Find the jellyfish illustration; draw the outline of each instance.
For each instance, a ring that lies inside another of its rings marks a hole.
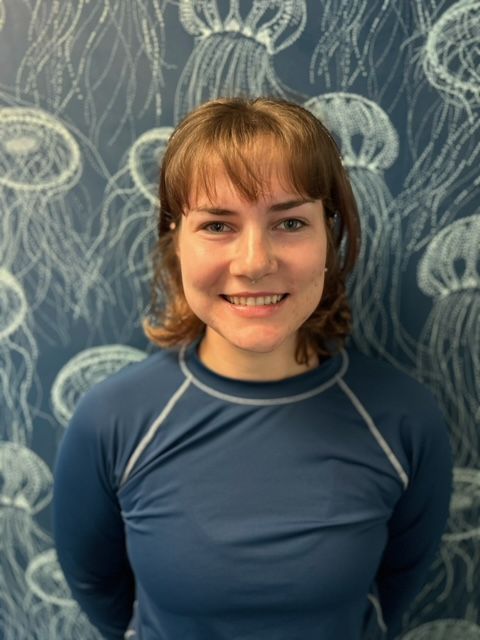
[[[112,147],[120,135],[129,132],[132,140],[135,136],[135,127],[141,117],[154,111],[154,118],[161,114],[161,96],[160,89],[163,84],[164,26],[162,11],[163,2],[159,0],[137,0],[133,2],[66,0],[51,3],[40,0],[32,0],[31,20],[27,36],[28,47],[17,73],[16,84],[18,99],[26,99],[58,116],[71,118],[88,136],[96,148]],[[108,42],[108,56],[103,52]],[[117,125],[111,127],[112,117]]]
[[[88,349],[79,353],[66,363],[57,375],[51,389],[51,400],[54,413],[59,423],[66,427],[80,398],[89,388],[131,363],[140,361],[146,357],[146,353],[135,348],[121,345],[108,345]]]
[[[472,106],[480,107],[480,79],[478,66],[478,26],[480,22],[480,3],[476,0],[460,0],[443,13],[439,19],[435,22],[429,31],[424,49],[423,64],[424,72],[429,82],[442,93],[446,101],[458,105],[467,111],[469,118],[473,121]]]
[[[54,549],[50,549],[35,556],[30,562],[25,573],[26,582],[28,587],[25,603],[25,608],[29,613],[30,628],[34,630],[35,636],[39,640],[46,637],[50,640],[62,640],[66,638],[74,640],[100,640],[100,635],[93,629],[72,598]]]
[[[478,621],[480,603],[478,599],[478,586],[480,578],[480,470],[455,467],[453,473],[453,490],[450,507],[450,514],[446,530],[443,536],[439,552],[431,568],[428,582],[422,590],[409,612],[408,627],[415,627],[436,615],[440,615],[450,618],[463,618],[473,621]]]
[[[84,187],[77,185],[83,168],[82,156],[77,141],[62,123],[45,112],[37,109],[11,107],[0,109],[0,205],[4,213],[1,222],[0,248],[2,252],[2,266],[14,273],[28,295],[30,312],[34,314],[36,331],[48,341],[58,342],[59,337],[65,344],[69,340],[68,317],[87,317],[91,312],[86,304],[88,293],[94,286],[100,298],[103,285],[102,281],[93,283],[92,272],[103,256],[87,256],[92,236],[91,224],[84,221],[86,211],[90,211],[90,198],[86,196]]]
[[[439,399],[448,417],[452,435],[452,445],[458,466],[479,466],[480,460],[480,390],[478,384],[480,373],[480,281],[479,261],[480,249],[480,214],[458,219],[438,233],[425,252],[418,266],[418,286],[425,294],[433,299],[433,307],[427,319],[419,340],[427,347],[418,361],[418,370],[423,379],[439,390]]]
[[[43,601],[61,606],[71,606],[74,604],[72,600],[70,591],[66,583],[54,549],[49,549],[33,558],[27,568],[25,574],[26,580],[31,592]]]
[[[412,65],[410,72],[412,76],[408,84],[410,105],[406,141],[413,160],[412,168],[406,178],[403,191],[398,195],[394,208],[406,223],[402,268],[406,269],[414,253],[422,250],[443,227],[458,217],[459,207],[478,200],[480,187],[477,167],[480,161],[480,119],[474,116],[474,110],[480,106],[480,88],[478,70],[478,22],[480,18],[479,1],[461,0],[441,14],[441,3],[437,3],[430,14],[421,1],[417,0],[418,30],[415,39],[423,43],[417,56],[417,63]],[[437,99],[432,102],[432,87],[437,90]]]
[[[34,381],[34,366],[38,356],[38,350],[30,328],[30,323],[27,300],[23,288],[14,275],[5,269],[0,268],[0,440],[9,440],[18,444],[27,444],[32,432],[32,413],[35,403],[29,395]]]
[[[180,20],[187,32],[195,36],[195,46],[179,80],[175,96],[175,120],[177,121],[193,108],[206,100],[220,96],[241,94],[251,96],[266,94],[288,97],[290,92],[277,77],[273,65],[273,56],[296,41],[303,31],[306,21],[306,0],[254,0],[249,4],[248,13],[241,13],[239,0],[228,0],[228,11],[222,11],[222,4],[216,0],[180,0],[179,5]]]
[[[389,329],[384,299],[387,283],[386,277],[390,269],[391,249],[399,240],[399,228],[395,221],[388,218],[387,212],[391,201],[391,196],[383,177],[383,171],[393,164],[398,154],[398,136],[388,116],[379,105],[359,95],[339,92],[326,94],[311,98],[304,105],[322,120],[334,135],[339,139],[343,163],[349,174],[360,211],[362,231],[362,245],[358,264],[350,282],[350,297],[355,317],[354,338],[365,352],[384,353]]]
[[[398,272],[409,271],[412,264],[442,230],[464,215],[468,215],[477,204],[480,193],[480,178],[478,174],[480,159],[480,119],[473,114],[479,108],[478,91],[478,26],[479,1],[462,0],[444,9],[447,3],[442,1],[426,3],[420,0],[414,3],[417,28],[412,37],[417,43],[417,54],[412,59],[407,86],[408,113],[406,143],[413,160],[412,166],[405,180],[403,189],[396,197],[391,207],[391,216],[402,220],[403,243]],[[424,359],[424,354],[417,355],[415,342],[400,328],[397,332],[400,346],[411,362]]]
[[[15,443],[3,442],[0,446],[0,555],[2,559],[0,566],[0,635],[5,640],[20,640],[29,637],[28,613],[24,606],[27,589],[25,570],[33,557],[52,546],[51,540],[34,521],[33,516],[45,507],[51,501],[52,483],[51,472],[45,464],[33,451]]]
[[[6,269],[0,268],[0,341],[5,339],[19,329],[25,322],[28,310],[27,301],[23,289],[17,279],[9,272]]]
[[[78,181],[81,170],[81,160],[79,147],[70,132],[57,120],[45,112],[35,109],[7,107],[0,110],[0,137],[2,144],[2,152],[0,156],[0,182],[2,186],[28,193],[47,192],[50,196],[66,190]]]
[[[148,306],[148,298],[151,276],[151,253],[157,239],[156,222],[159,200],[157,196],[160,166],[166,146],[172,132],[173,127],[162,127],[148,130],[139,137],[121,160],[120,169],[108,182],[104,195],[101,213],[101,228],[88,250],[87,257],[102,254],[102,261],[98,263],[98,272],[91,275],[95,279],[101,278],[108,288],[108,296],[98,310],[104,336],[126,343],[139,326]]]
[[[394,3],[377,0],[318,0],[316,10],[319,16],[319,40],[313,51],[310,62],[310,82],[314,84],[320,81],[323,90],[332,90],[351,91],[356,84],[367,88],[366,93],[370,98],[383,105],[389,100],[396,102],[401,94],[404,73],[403,68],[407,57],[408,49],[405,42],[409,36],[402,13]],[[389,43],[389,49],[384,48],[387,38]],[[391,91],[391,86],[395,81],[395,91]],[[395,56],[390,55],[395,48],[397,52]]]
[[[461,468],[455,468],[453,478],[453,491],[451,503],[450,514],[447,530],[442,539],[441,554],[444,572],[443,590],[438,600],[447,616],[451,612],[471,620],[478,620],[480,609],[480,603],[478,599],[478,586],[480,582],[480,473],[477,469]]]
[[[449,618],[426,623],[413,629],[401,637],[401,640],[480,640],[480,626],[466,620],[456,619],[447,619]]]
[[[54,275],[64,281],[60,289],[63,305],[83,272],[81,243],[75,241],[74,232],[65,217],[60,197],[78,181],[82,166],[79,148],[73,137],[63,125],[48,114],[38,110],[19,108],[2,108],[0,112],[0,201],[2,205],[2,234],[0,238],[3,266],[12,270],[25,288],[31,291],[30,307],[33,311],[46,299]]]

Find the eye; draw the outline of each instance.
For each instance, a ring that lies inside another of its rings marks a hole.
[[[205,225],[201,228],[212,233],[216,234],[221,233],[227,229],[227,225],[225,223],[217,222],[213,222],[205,224]]]
[[[305,226],[306,226],[306,223],[298,219],[290,218],[292,219],[287,219],[280,222],[278,226],[283,226],[284,230],[289,231],[295,231],[299,230]]]

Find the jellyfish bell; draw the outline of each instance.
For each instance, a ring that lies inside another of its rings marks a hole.
[[[160,127],[148,131],[141,135],[131,147],[128,157],[128,165],[130,173],[136,186],[142,194],[148,201],[156,206],[159,204],[157,192],[158,178],[162,159],[169,139],[173,131],[173,127]]]
[[[0,169],[0,186],[27,193],[46,193],[50,194],[68,190],[78,181],[81,171],[81,156],[79,147],[73,136],[61,122],[49,114],[39,109],[5,107],[0,109]]]
[[[13,334],[24,323],[28,309],[26,297],[22,287],[16,278],[7,270],[0,268],[0,342]]]
[[[480,288],[480,272],[478,260],[480,231],[480,213],[467,217],[458,219],[441,230],[429,244],[418,266],[418,283],[421,290],[428,296],[441,298],[454,292]]]
[[[429,30],[424,50],[423,65],[424,72],[430,84],[439,90],[448,100],[467,107],[480,106],[480,84],[478,78],[478,48],[480,13],[480,5],[478,0],[460,0],[443,13]]]
[[[227,33],[236,33],[247,38],[254,40],[266,48],[268,54],[272,55],[286,48],[299,38],[305,27],[307,14],[305,0],[254,0],[250,3],[248,13],[242,15],[238,0],[230,0],[228,12],[225,16],[216,0],[180,0],[179,7],[179,14],[180,20],[187,32],[201,38],[206,38],[214,34]]]
[[[343,92],[325,94],[311,98],[303,105],[325,124],[340,143],[344,165],[348,167],[365,168],[373,172],[380,172],[390,167],[397,158],[399,145],[397,133],[386,112],[376,103],[360,95]]]
[[[57,419],[63,426],[67,425],[81,396],[94,385],[131,363],[143,360],[147,354],[135,348],[122,345],[107,345],[84,350],[72,358],[59,372],[56,377],[51,390],[51,399],[54,413]]]

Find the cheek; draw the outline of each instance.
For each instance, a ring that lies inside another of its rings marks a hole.
[[[323,293],[325,284],[325,260],[321,260],[309,265],[309,269],[305,270],[305,276],[306,290],[309,303],[315,306],[319,303]]]
[[[218,263],[212,259],[212,255],[204,252],[193,251],[189,251],[188,247],[182,247],[181,251],[176,255],[178,255],[183,285],[185,291],[195,291],[206,290],[215,285],[224,271]]]

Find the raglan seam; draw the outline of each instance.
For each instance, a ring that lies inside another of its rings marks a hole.
[[[352,390],[342,378],[336,381],[338,385],[349,399],[366,424],[370,432],[384,453],[399,477],[406,491],[409,485],[409,479],[408,475],[395,454],[387,442],[382,435],[371,416],[360,401],[356,394]]]
[[[126,466],[119,484],[118,490],[121,490],[128,479],[133,469],[143,453],[153,439],[160,426],[171,412],[179,400],[187,390],[191,383],[190,379],[186,378],[171,397],[161,412],[152,423],[145,434],[135,448],[128,460]]]

